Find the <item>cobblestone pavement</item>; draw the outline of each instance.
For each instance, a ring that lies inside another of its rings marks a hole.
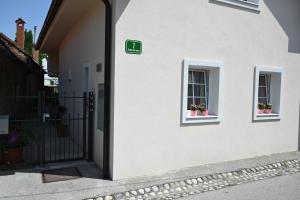
[[[171,200],[198,194],[205,192],[217,190],[228,187],[261,180],[269,179],[275,177],[292,174],[295,173],[300,172],[300,160],[288,160],[284,161],[250,168],[245,168],[229,172],[205,175],[200,177],[190,178],[186,180],[176,181],[144,188],[140,188],[136,190],[128,191],[121,193],[111,194],[111,195],[92,198],[87,200],[134,200],[138,199],[149,200]]]

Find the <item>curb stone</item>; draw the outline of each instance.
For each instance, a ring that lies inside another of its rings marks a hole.
[[[190,178],[184,180],[171,182],[167,182],[162,184],[152,186],[129,191],[91,198],[85,200],[171,200],[211,191],[218,190],[224,188],[242,184],[256,181],[268,179],[280,176],[292,174],[300,172],[300,160],[296,159],[294,160],[288,160],[280,162],[268,164],[261,166],[256,167],[239,169],[234,171],[212,174],[207,175],[198,177]]]

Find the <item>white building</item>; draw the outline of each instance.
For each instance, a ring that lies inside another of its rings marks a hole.
[[[300,61],[300,2],[296,0],[163,0],[97,0],[71,0],[53,1],[37,44],[41,50],[49,55],[48,71],[59,74],[60,91],[78,92],[91,91],[95,92],[97,97],[95,117],[94,146],[94,160],[113,179],[118,179],[159,173],[187,167],[297,150],[299,133],[300,71],[299,65]],[[193,103],[197,104],[204,103],[208,110],[208,116],[192,116],[189,106]],[[272,112],[267,114],[267,109],[260,114],[257,108],[259,103],[272,104]]]
[[[49,76],[48,72],[47,74],[44,75],[44,86],[51,87],[58,87],[58,79],[57,77],[53,77]],[[46,58],[45,57],[42,61],[42,65],[44,70],[47,72],[48,69],[47,64],[48,63]]]

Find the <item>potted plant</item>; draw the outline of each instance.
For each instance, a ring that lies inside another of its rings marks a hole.
[[[272,112],[272,104],[266,104],[266,107],[264,113],[267,114],[271,114]]]
[[[266,107],[266,105],[262,103],[258,103],[258,114],[263,114]]]
[[[3,152],[3,162],[6,164],[12,164],[21,162],[23,157],[23,148],[29,144],[29,135],[24,132],[20,131],[13,130],[15,131],[10,132],[5,142],[3,143],[1,148]]]
[[[191,116],[196,116],[197,114],[197,105],[193,104],[190,105],[190,110]]]
[[[198,107],[199,113],[200,111],[201,116],[207,116],[208,114],[208,109],[207,109],[205,104],[200,104]]]

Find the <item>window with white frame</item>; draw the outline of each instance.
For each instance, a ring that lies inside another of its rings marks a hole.
[[[182,124],[191,123],[214,122],[220,121],[221,111],[221,92],[223,68],[223,63],[216,61],[210,61],[194,59],[185,59],[183,67],[182,104]]]
[[[248,9],[259,11],[260,1],[261,0],[214,0],[214,1],[223,3],[228,4],[235,6],[236,6]]]
[[[255,70],[255,87],[254,106],[253,110],[254,116],[254,120],[263,120],[276,119],[280,119],[281,108],[282,84],[283,69],[279,67],[261,67],[257,66]]]

